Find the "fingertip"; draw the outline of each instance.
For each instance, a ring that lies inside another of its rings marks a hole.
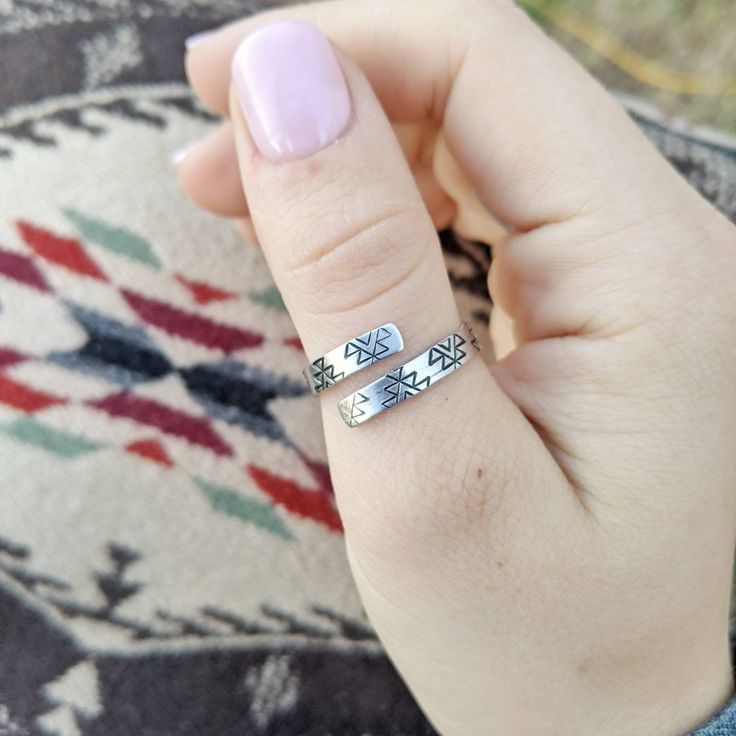
[[[182,164],[184,160],[193,149],[197,147],[200,141],[191,141],[180,146],[170,153],[169,159],[170,163],[178,170],[179,165]]]
[[[227,85],[222,82],[222,69],[229,69],[229,56],[231,45],[222,42],[226,34],[226,28],[218,28],[192,36],[185,40],[186,53],[184,59],[185,74],[190,85],[197,96],[205,106],[220,116],[226,116],[228,111],[227,98]]]
[[[204,42],[210,37],[216,34],[218,29],[208,29],[196,33],[187,37],[184,42],[186,52],[190,52],[197,46]]]
[[[232,127],[229,123],[225,123],[204,138],[187,144],[177,149],[171,156],[177,179],[184,193],[198,206],[219,215],[230,217],[240,217],[248,214],[248,207],[241,183],[235,150]]]

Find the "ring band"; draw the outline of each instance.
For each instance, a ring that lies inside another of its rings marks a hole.
[[[399,330],[393,323],[387,323],[371,330],[331,350],[305,368],[303,372],[311,392],[316,395],[356,372],[403,350],[403,340]]]
[[[416,395],[452,373],[470,360],[481,349],[468,323],[464,322],[456,331],[413,359],[395,369],[340,401],[338,407],[342,418],[349,427],[354,427],[374,417],[389,408]]]

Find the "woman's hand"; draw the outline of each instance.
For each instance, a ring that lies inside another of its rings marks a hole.
[[[680,734],[695,727],[729,697],[732,687],[727,632],[736,496],[736,231],[679,178],[605,92],[509,2],[498,0],[365,1],[304,5],[258,15],[211,34],[188,53],[188,73],[197,94],[231,123],[186,156],[179,169],[183,187],[196,201],[230,215],[249,216],[309,356],[316,356],[375,325],[394,321],[404,334],[408,359],[454,329],[459,322],[434,227],[452,219],[455,207],[432,172],[437,131],[485,207],[508,226],[508,236],[496,247],[489,279],[492,298],[513,318],[518,347],[488,368],[477,359],[429,391],[357,429],[344,426],[335,401],[386,371],[382,363],[322,395],[323,418],[331,469],[353,571],[366,609],[387,650],[426,713],[444,736],[503,734]],[[231,86],[231,60],[243,37],[280,17],[312,22],[334,43],[347,86],[304,90],[331,101],[305,121],[321,134],[298,133],[267,85],[280,74],[276,44],[289,42],[289,53],[310,55],[319,46],[310,27],[270,26],[236,60],[236,86]],[[391,124],[402,129],[405,157]],[[240,108],[250,104],[250,133]]]

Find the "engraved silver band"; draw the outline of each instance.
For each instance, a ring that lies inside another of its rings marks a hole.
[[[338,407],[342,418],[349,427],[355,427],[397,404],[418,394],[452,373],[470,360],[481,349],[469,324],[465,322],[454,332],[421,354],[340,401]]]
[[[331,350],[305,368],[303,372],[311,392],[316,395],[356,372],[403,350],[403,340],[399,330],[393,323],[387,323],[371,330]]]

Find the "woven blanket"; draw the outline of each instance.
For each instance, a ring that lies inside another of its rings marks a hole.
[[[320,434],[318,410],[300,378],[305,355],[259,251],[243,243],[228,223],[198,211],[178,191],[168,159],[172,149],[207,132],[216,121],[195,102],[183,79],[183,38],[256,9],[246,0],[12,0],[0,3],[0,521],[0,736],[423,736],[433,732],[395,672],[366,620],[349,574]],[[736,218],[736,151],[725,138],[674,127],[633,102],[631,112],[674,165],[730,218]],[[488,247],[443,232],[442,240],[461,311],[481,326],[491,311],[486,285]]]

